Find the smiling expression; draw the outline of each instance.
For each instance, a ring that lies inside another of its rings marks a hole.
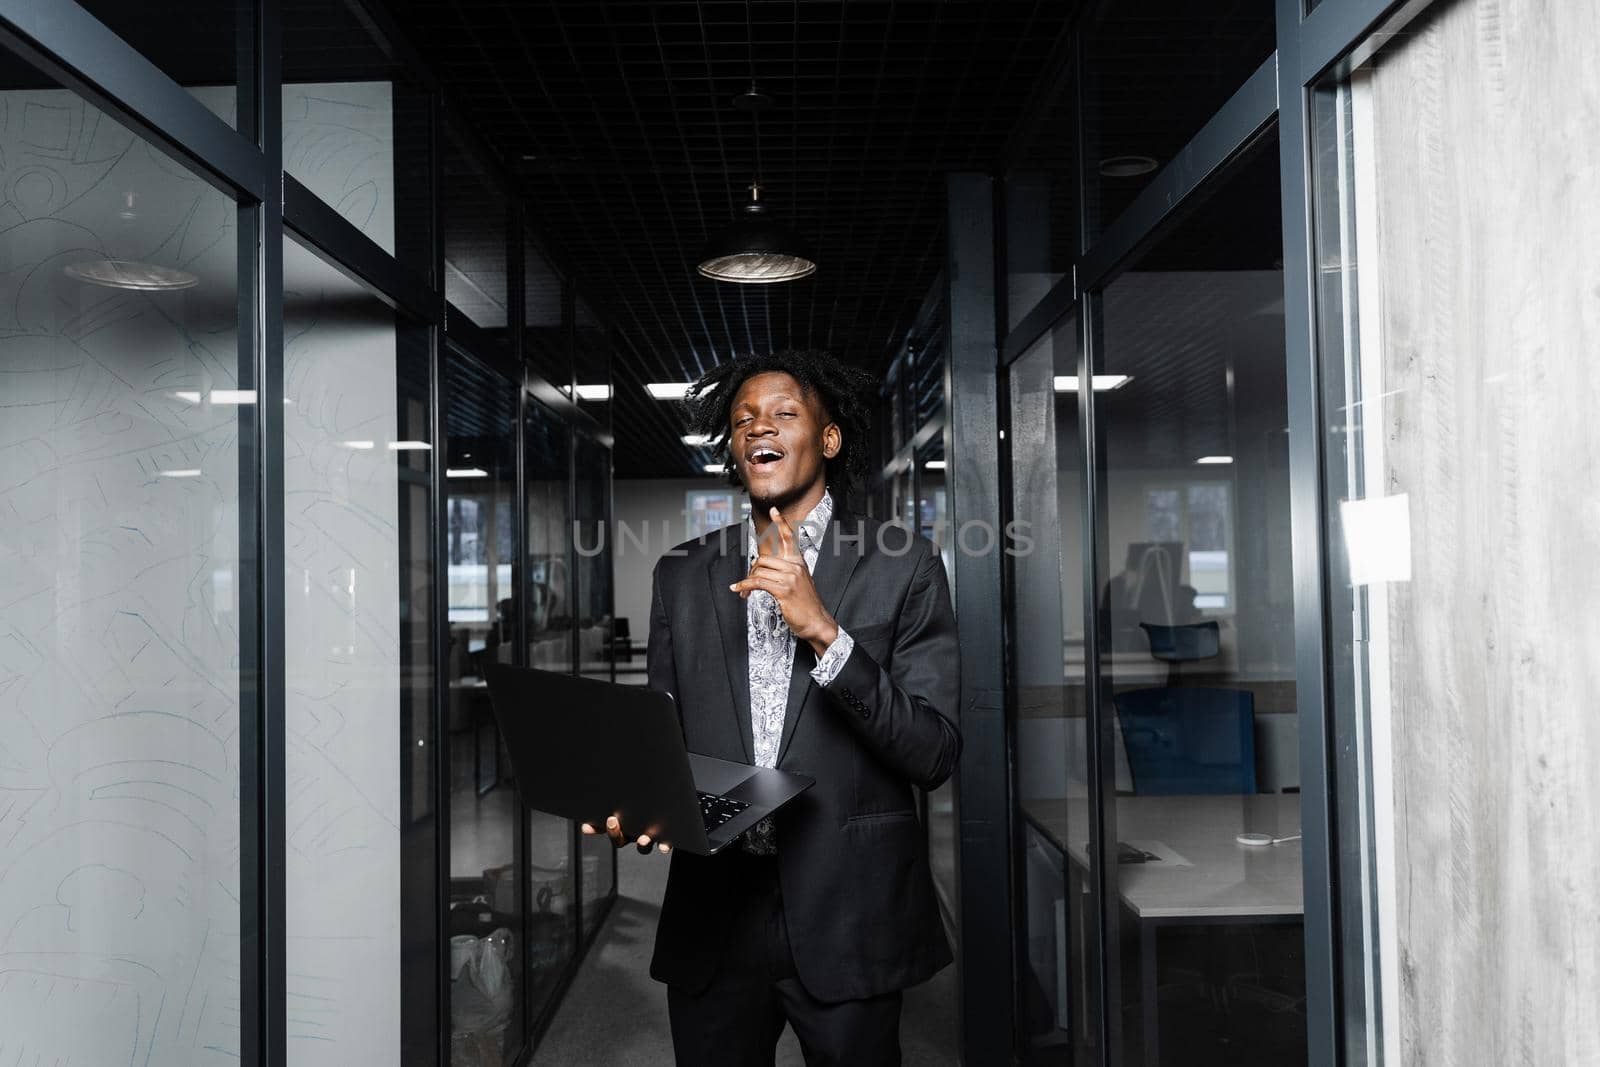
[[[805,391],[796,379],[783,372],[767,372],[754,375],[743,383],[735,397],[730,412],[729,448],[739,475],[754,504],[783,509],[815,490],[819,497],[825,481],[826,460],[836,457],[843,440],[838,426],[829,420],[818,399]]]

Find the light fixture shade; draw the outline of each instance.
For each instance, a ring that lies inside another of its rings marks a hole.
[[[124,260],[107,259],[70,264],[63,268],[67,275],[81,281],[106,287],[137,291],[161,292],[188,289],[198,284],[199,278],[190,272],[154,264]]]
[[[818,267],[811,253],[793,230],[768,216],[763,205],[756,199],[744,207],[742,216],[710,238],[697,268],[702,275],[717,280],[745,284],[769,284],[796,280],[813,274]]]

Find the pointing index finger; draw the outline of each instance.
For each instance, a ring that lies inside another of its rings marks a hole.
[[[770,508],[770,514],[779,532],[781,555],[787,558],[798,558],[798,552],[794,532],[792,528],[776,506]]]

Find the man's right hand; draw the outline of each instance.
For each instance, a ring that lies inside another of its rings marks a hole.
[[[616,848],[621,848],[626,842],[619,819],[615,814],[606,819],[605,827],[606,833]],[[650,854],[652,839],[650,835],[642,834],[634,842],[640,854]],[[592,823],[585,822],[580,824],[581,833],[590,836],[598,836],[599,832]],[[657,843],[657,850],[664,855],[671,852],[671,846],[665,842]]]

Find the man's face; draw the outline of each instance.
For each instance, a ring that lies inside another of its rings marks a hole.
[[[785,508],[825,481],[825,460],[836,456],[843,441],[838,427],[828,421],[819,400],[807,394],[796,379],[783,372],[767,372],[752,376],[739,388],[731,408],[729,445],[737,470],[755,506]]]

